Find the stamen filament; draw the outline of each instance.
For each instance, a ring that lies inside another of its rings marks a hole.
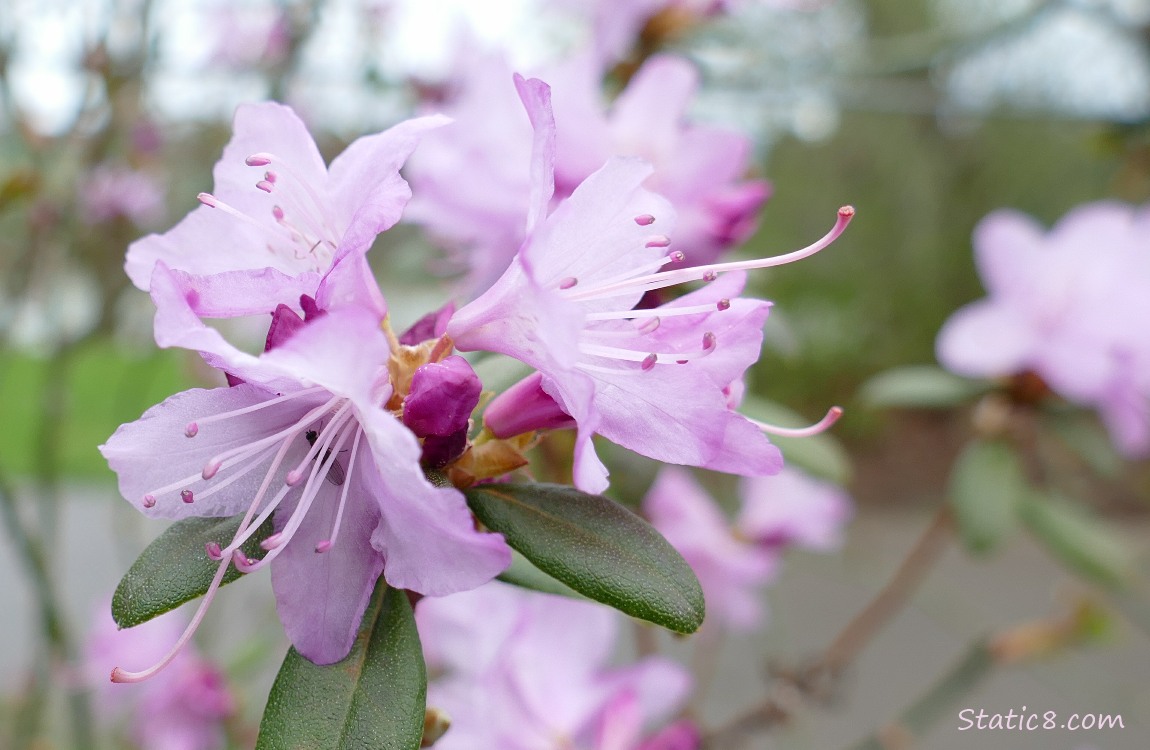
[[[617,296],[626,293],[647,292],[691,281],[702,280],[712,280],[717,274],[733,271],[759,269],[783,265],[800,260],[815,254],[832,244],[848,226],[855,213],[853,207],[846,206],[839,209],[835,223],[831,230],[817,241],[803,248],[782,255],[765,258],[673,270],[631,278],[624,281],[609,281],[575,292],[571,296],[582,299]]]
[[[192,431],[195,425],[194,432],[198,433],[198,429],[210,423],[247,414],[275,405],[291,400],[324,391],[325,389],[319,386],[315,386],[267,400],[238,409],[197,419],[190,423],[184,432]]]
[[[801,428],[786,428],[752,419],[749,420],[765,432],[769,434],[785,437],[808,437],[819,434],[829,429],[843,415],[843,409],[837,405],[830,408],[823,418],[810,426]]]
[[[341,525],[351,482],[345,481],[341,494],[332,531],[327,540],[328,545],[327,549],[331,548],[337,540]],[[363,432],[362,428],[357,427],[353,441],[347,469],[347,475],[349,479],[352,475],[360,442]]]

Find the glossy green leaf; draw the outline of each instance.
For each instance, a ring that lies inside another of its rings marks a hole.
[[[1087,415],[1076,411],[1072,413],[1059,413],[1049,414],[1047,422],[1061,442],[1099,475],[1109,478],[1115,478],[1122,470],[1123,462],[1107,435],[1091,414]]]
[[[175,522],[143,551],[120,582],[113,596],[112,605],[113,618],[121,628],[133,627],[205,594],[220,564],[209,558],[205,550],[205,543],[216,542],[222,547],[230,543],[238,529],[243,516],[238,515],[230,518],[189,518]],[[257,558],[263,553],[258,544],[273,532],[272,522],[269,518],[241,548],[246,556]],[[230,566],[223,579],[223,584],[231,583],[243,574]]]
[[[1018,458],[1008,444],[995,441],[972,441],[964,450],[955,463],[950,479],[950,500],[962,539],[970,551],[977,553],[989,552],[1017,526],[1018,508],[1024,495],[1029,492]]]
[[[606,497],[583,493],[571,487],[547,484],[493,484],[467,489],[466,496],[471,509],[488,528],[503,533],[508,543],[541,570],[582,594],[626,613],[682,633],[694,632],[703,622],[705,607],[701,588],[692,570],[673,547],[642,518]]]
[[[412,609],[404,591],[388,588],[381,579],[368,607],[352,650],[343,661],[323,667],[312,663],[290,648],[270,692],[255,750],[418,750],[422,739],[426,707],[426,671]]]
[[[894,368],[877,374],[864,383],[860,390],[860,398],[866,405],[876,408],[902,407],[907,408],[944,408],[956,406],[987,390],[989,383],[963,378],[934,365],[919,365]]]
[[[1084,509],[1061,498],[1048,498],[1036,495],[1026,497],[1020,509],[1021,518],[1026,526],[1056,557],[1073,570],[1099,583],[1109,586],[1117,586],[1130,579],[1134,566],[1134,556],[1121,539],[1099,520],[1093,517]]]
[[[539,569],[520,553],[512,549],[512,562],[508,569],[498,576],[500,581],[539,592],[582,599],[582,595]]]

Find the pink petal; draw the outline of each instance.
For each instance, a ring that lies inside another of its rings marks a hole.
[[[936,355],[943,366],[957,374],[974,377],[1004,376],[1017,373],[1026,368],[1037,344],[1036,335],[1016,311],[990,300],[983,300],[966,306],[955,313],[946,321],[936,340]]]

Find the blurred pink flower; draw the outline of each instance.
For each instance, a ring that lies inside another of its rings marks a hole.
[[[85,647],[84,668],[87,681],[95,691],[99,718],[110,723],[127,722],[133,743],[143,750],[221,750],[227,746],[222,724],[235,713],[235,703],[221,671],[197,653],[193,646],[186,647],[162,675],[144,685],[132,687],[111,682],[108,677],[113,667],[126,660],[160,658],[183,631],[186,619],[174,611],[132,628],[120,630],[110,616],[109,606],[105,604],[96,616]]]
[[[644,744],[643,738],[656,729],[682,704],[690,689],[690,678],[683,667],[662,657],[650,657],[624,667],[609,667],[621,619],[617,613],[596,604],[527,591],[494,582],[473,591],[442,598],[422,598],[415,611],[429,666],[446,673],[429,686],[428,705],[443,709],[451,718],[451,729],[434,747],[444,750],[474,750],[479,747],[506,750],[653,750],[675,746]]]
[[[103,164],[94,168],[79,184],[77,197],[81,219],[88,224],[97,224],[119,219],[125,219],[140,227],[150,226],[162,220],[165,213],[165,187],[154,177],[148,173],[121,166]]]
[[[702,586],[707,605],[708,621],[735,631],[750,631],[762,621],[762,587],[774,579],[783,553],[791,546],[829,552],[841,544],[841,533],[851,514],[849,498],[839,487],[812,478],[788,466],[775,476],[743,479],[741,486],[741,512],[735,524],[730,523],[714,501],[686,469],[665,467],[642,502],[645,515],[690,564]]]
[[[1063,398],[1098,409],[1119,451],[1130,457],[1150,455],[1150,325],[1150,253],[1146,253],[1146,239],[1150,232],[1150,210],[1113,202],[1097,202],[1075,208],[1047,232],[1032,218],[1014,211],[998,210],[981,221],[974,233],[975,263],[990,295],[955,312],[939,332],[936,354],[944,366],[959,374],[978,377],[1010,376],[1032,370]]]
[[[675,245],[690,266],[713,262],[722,251],[745,240],[756,227],[758,212],[771,191],[764,180],[744,180],[751,158],[749,138],[733,131],[689,123],[686,112],[698,86],[698,73],[687,60],[667,55],[649,59],[606,112],[602,104],[602,69],[592,57],[584,54],[551,71],[557,137],[554,200],[561,201],[613,156],[636,156],[654,167],[643,186],[668,198],[679,218]],[[524,239],[523,216],[531,192],[530,126],[516,103],[511,71],[502,58],[486,55],[464,69],[448,110],[457,123],[428,137],[407,171],[416,191],[406,219],[423,225],[453,249],[470,272],[472,286],[481,287],[495,279],[507,266]]]

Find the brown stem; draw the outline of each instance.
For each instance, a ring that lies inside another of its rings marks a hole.
[[[804,698],[829,696],[834,681],[876,635],[906,604],[944,550],[953,522],[949,507],[944,505],[937,512],[887,584],[870,603],[852,619],[817,660],[806,668],[779,675],[764,701],[703,738],[702,748],[709,750],[741,746],[753,734],[786,723],[802,703]]]

